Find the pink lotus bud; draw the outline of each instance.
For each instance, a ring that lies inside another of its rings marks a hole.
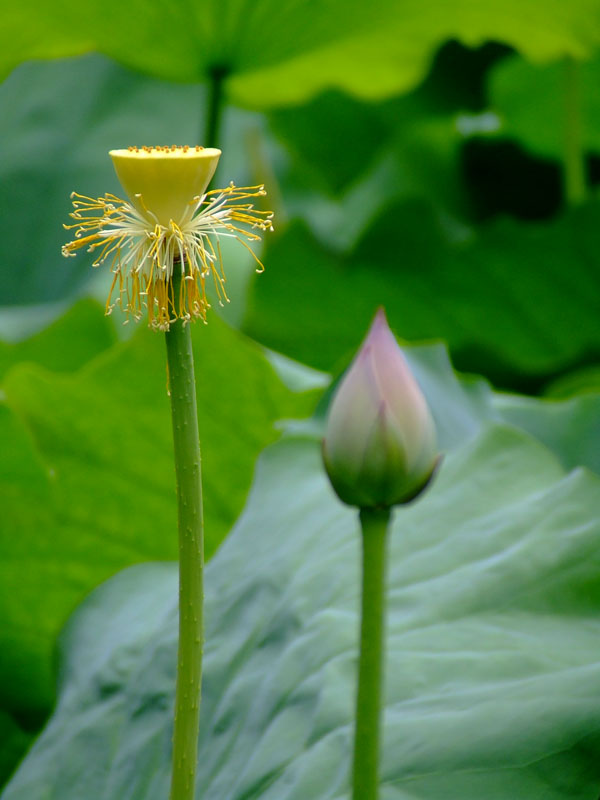
[[[323,448],[324,464],[334,489],[343,502],[358,507],[389,507],[412,500],[428,483],[438,462],[435,428],[428,406],[388,325],[383,309],[379,309],[363,344],[337,390],[330,408]]]

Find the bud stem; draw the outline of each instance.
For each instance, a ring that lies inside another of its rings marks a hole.
[[[359,669],[352,782],[353,786],[352,800],[377,800],[379,793],[379,781],[378,774],[381,721],[381,705],[383,677],[385,612],[385,586],[387,537],[391,514],[390,509],[379,509],[361,508],[360,513],[363,549],[362,604]]]
[[[173,765],[170,800],[190,800],[194,799],[201,689],[203,635],[203,523],[200,449],[193,359],[190,326],[177,318],[166,333],[167,357],[173,433],[178,506],[179,548],[179,633],[173,747]],[[180,289],[181,275],[173,275],[173,291],[176,298]]]

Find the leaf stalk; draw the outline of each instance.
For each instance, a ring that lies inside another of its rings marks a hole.
[[[580,72],[580,63],[571,57],[567,57],[564,62],[564,180],[566,201],[568,206],[575,206],[584,202],[586,198],[586,169],[581,109]]]

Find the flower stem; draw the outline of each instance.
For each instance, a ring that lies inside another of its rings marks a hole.
[[[194,800],[201,687],[203,636],[203,524],[200,451],[193,358],[190,325],[179,319],[172,323],[166,334],[167,357],[172,418],[178,506],[179,544],[179,635],[173,745],[173,766],[170,799],[175,800]],[[174,297],[179,293],[181,279],[179,275],[173,278]]]
[[[360,512],[363,550],[362,605],[359,669],[353,766],[353,800],[377,800],[379,789],[378,775],[384,651],[386,553],[388,532],[391,513],[390,509],[374,509],[362,508]]]
[[[585,155],[583,144],[582,129],[580,85],[580,63],[571,57],[567,57],[564,62],[564,180],[566,201],[569,206],[574,206],[584,202],[586,194]]]

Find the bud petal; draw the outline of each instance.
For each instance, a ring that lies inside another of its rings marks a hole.
[[[384,311],[380,309],[376,315],[369,332],[349,370],[340,385],[331,404],[323,447],[324,464],[334,489],[343,502],[360,507],[388,507],[411,500],[425,487],[432,475],[438,460],[434,423],[425,400],[387,323]]]

